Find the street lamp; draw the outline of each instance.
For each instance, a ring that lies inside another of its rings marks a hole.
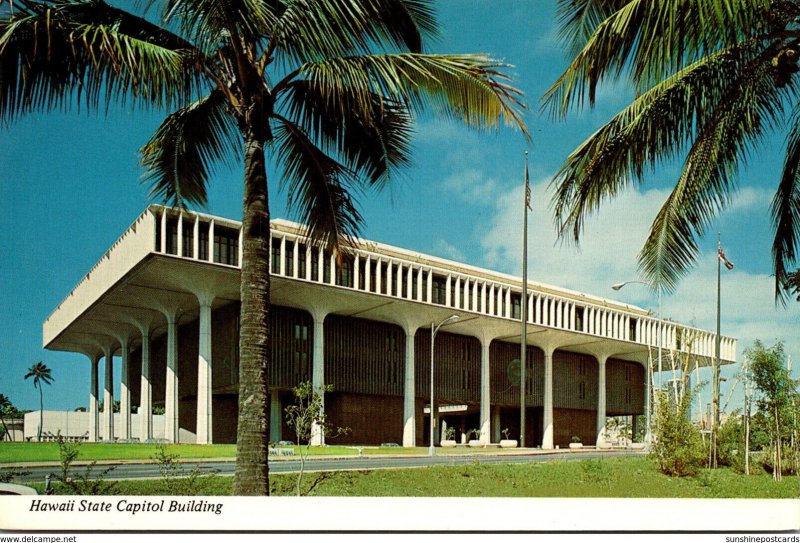
[[[431,323],[431,341],[430,364],[430,433],[429,456],[434,456],[434,425],[435,421],[434,398],[434,343],[435,337],[441,327],[447,324],[453,323],[459,319],[459,315],[452,315],[438,324]]]
[[[657,347],[658,353],[659,391],[662,387],[662,328],[663,324],[662,315],[662,290],[660,286],[656,286],[647,282],[635,280],[613,284],[611,288],[617,292],[628,284],[641,284],[649,287],[657,291],[658,301],[658,328]],[[647,418],[646,422],[647,432],[646,442],[651,438],[651,423],[650,408],[651,398],[650,375],[647,376],[648,386],[647,385],[648,397],[646,398],[647,406]]]

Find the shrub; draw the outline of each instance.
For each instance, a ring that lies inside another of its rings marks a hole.
[[[656,461],[661,472],[671,476],[696,476],[706,463],[706,452],[699,429],[690,420],[688,416],[691,400],[691,394],[685,393],[679,402],[674,401],[664,390],[656,394],[657,413],[654,422],[654,442],[651,455]]]

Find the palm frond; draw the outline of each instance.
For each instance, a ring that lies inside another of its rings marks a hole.
[[[340,100],[345,88],[357,99],[359,109],[369,110],[373,95],[382,95],[405,104],[410,108],[419,111],[432,108],[434,112],[452,117],[476,129],[496,129],[502,120],[506,125],[517,127],[529,138],[521,113],[527,108],[522,101],[522,93],[507,83],[510,79],[500,70],[506,66],[484,55],[427,55],[408,53],[368,55],[339,58],[305,64],[300,71],[300,76],[317,85],[325,100]]]
[[[269,34],[285,7],[281,0],[145,0],[139,2],[145,11],[149,11],[154,4],[160,4],[160,17],[165,24],[174,24],[187,36],[202,49],[209,53],[233,36],[248,41],[257,41]]]
[[[785,304],[787,292],[791,289],[792,278],[794,278],[796,294],[800,294],[800,284],[797,280],[800,276],[796,271],[793,277],[789,271],[790,267],[796,263],[798,244],[800,244],[800,115],[796,112],[793,126],[788,138],[787,151],[781,178],[771,205],[772,219],[776,231],[772,249],[773,262],[775,271],[775,288],[776,300]]]
[[[205,97],[173,113],[166,118],[145,146],[140,150],[145,171],[144,182],[151,186],[151,197],[161,198],[166,204],[183,208],[188,204],[205,205],[207,198],[206,188],[215,163],[227,161],[231,164],[241,159],[241,145],[239,133],[233,118],[226,110],[227,103],[223,94],[217,89]]]
[[[744,45],[717,52],[685,68],[657,85],[639,97],[591,136],[570,155],[553,180],[556,190],[552,201],[556,220],[561,236],[570,231],[575,242],[579,239],[585,218],[599,207],[604,199],[612,197],[635,181],[640,182],[646,170],[654,168],[659,161],[673,159],[692,141],[697,127],[705,125],[708,119],[714,115],[715,107],[738,83],[738,78],[756,63],[769,63],[770,52],[759,51],[752,42]]]
[[[288,193],[289,207],[297,210],[301,222],[307,225],[307,237],[321,243],[335,253],[346,252],[353,239],[358,236],[362,218],[353,199],[352,191],[357,185],[352,172],[319,149],[300,128],[285,118],[277,116],[274,133],[276,153],[284,171],[282,182]]]
[[[97,108],[101,101],[124,100],[132,96],[144,104],[166,106],[185,99],[194,81],[186,73],[186,67],[193,64],[195,52],[188,43],[174,35],[142,19],[98,1],[64,0],[57,2],[21,2],[13,18],[0,22],[0,119],[8,120],[12,116],[35,110],[47,110],[66,106],[74,99],[90,108]]]
[[[619,7],[613,14],[597,25],[593,33],[567,69],[543,96],[543,108],[549,109],[553,116],[563,117],[571,106],[581,107],[585,98],[593,105],[597,84],[606,77],[619,77],[623,70],[629,70],[633,81],[640,90],[648,88],[662,79],[718,49],[731,47],[751,37],[759,36],[768,30],[764,23],[771,8],[770,0],[671,0],[660,2],[645,0],[630,0]],[[581,24],[568,17],[561,32],[576,32],[567,25]],[[798,14],[786,14],[787,21]]]
[[[565,45],[570,56],[577,56],[600,24],[624,6],[630,0],[559,0],[557,11],[559,30],[559,38]]]
[[[696,257],[698,249],[696,238],[701,237],[713,218],[727,205],[736,188],[735,180],[740,161],[746,160],[748,153],[767,128],[775,125],[783,111],[783,100],[787,97],[776,84],[772,76],[769,63],[760,63],[741,76],[739,85],[731,86],[701,127],[687,157],[683,171],[675,187],[653,223],[650,234],[640,254],[639,266],[644,279],[669,291],[673,290]]]
[[[296,65],[335,57],[368,54],[372,48],[390,45],[405,51],[419,53],[423,51],[425,37],[436,35],[438,31],[430,0],[351,0],[347,2],[332,2],[328,0],[289,0],[285,11],[275,26],[268,46],[275,54]]]
[[[373,94],[366,110],[359,107],[358,95],[345,88],[321,90],[319,84],[312,84],[306,80],[295,80],[285,87],[285,106],[288,117],[315,141],[320,144],[324,152],[338,156],[349,169],[364,177],[373,185],[383,187],[388,180],[391,172],[410,164],[412,121],[411,116],[402,103]],[[335,100],[327,99],[338,90],[340,94]]]

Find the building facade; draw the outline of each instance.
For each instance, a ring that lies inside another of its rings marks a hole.
[[[661,345],[664,358],[692,356],[692,367],[709,365],[714,355],[714,333],[655,318],[650,312],[630,305],[530,281],[526,301],[522,301],[520,278],[360,239],[350,254],[338,259],[305,239],[302,225],[276,219],[271,225],[271,311],[272,359],[269,369],[271,440],[294,439],[284,421],[284,407],[293,400],[291,389],[302,381],[332,385],[333,391],[325,394],[325,410],[333,425],[350,428],[350,433],[327,443],[428,445],[429,426],[431,327],[453,315],[460,317],[435,335],[434,372],[436,428],[454,427],[458,434],[478,430],[482,443],[498,442],[503,428],[514,438],[519,438],[521,303],[527,303],[526,444],[550,448],[567,445],[575,435],[584,443],[602,446],[606,416],[644,414],[648,390],[646,365]],[[91,365],[88,417],[90,442],[109,435],[124,439],[235,443],[238,394],[238,350],[240,223],[219,217],[150,205],[44,322],[43,340],[45,348],[86,354]],[[120,414],[98,411],[101,359],[104,364],[103,404],[112,407],[115,378],[120,379]],[[736,340],[721,338],[722,363],[735,362]],[[164,422],[154,431],[152,409],[163,410]],[[121,376],[114,376],[112,357],[121,356]]]

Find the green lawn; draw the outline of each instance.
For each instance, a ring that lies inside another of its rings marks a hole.
[[[304,481],[306,487],[317,482],[312,495],[333,496],[528,497],[724,498],[798,498],[800,494],[800,478],[786,476],[782,482],[776,484],[768,474],[744,476],[727,469],[703,472],[698,478],[670,478],[659,473],[650,459],[638,457],[558,461],[517,465],[482,465],[478,463],[464,466],[436,466],[427,468],[306,474]],[[214,476],[198,483],[200,488],[187,489],[188,480],[172,480],[168,490],[163,480],[121,481],[114,486],[116,493],[130,495],[230,495],[232,477]],[[270,477],[273,495],[293,495],[294,475],[274,475]]]
[[[78,445],[80,453],[78,461],[107,460],[150,460],[160,447],[156,444],[120,443],[83,443]],[[16,443],[0,443],[0,463],[39,462],[57,462],[59,458],[58,443],[14,442]],[[233,444],[216,445],[169,444],[165,446],[169,454],[176,454],[182,459],[211,458],[235,458],[236,448]],[[423,448],[382,447],[364,447],[362,454],[423,454],[428,450]],[[358,447],[327,446],[325,447],[312,447],[308,450],[310,455],[358,455]],[[298,447],[294,447],[295,455],[299,454]]]

